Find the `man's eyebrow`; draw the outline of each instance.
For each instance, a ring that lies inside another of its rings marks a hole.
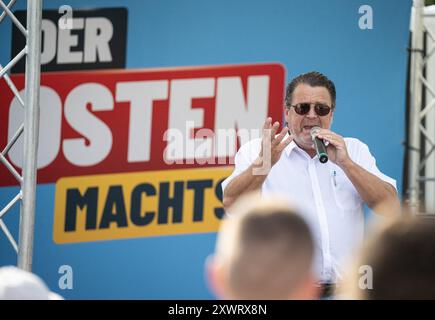
[[[308,101],[304,99],[305,100],[298,101],[300,102],[296,102],[293,104],[302,103],[327,103],[325,104],[330,103],[326,100],[328,99],[320,99],[312,100]]]

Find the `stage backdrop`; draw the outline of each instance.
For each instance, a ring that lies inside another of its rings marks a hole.
[[[223,214],[220,183],[231,171],[231,162],[238,146],[255,135],[268,114],[277,120],[282,120],[282,101],[286,83],[297,74],[313,70],[323,72],[335,82],[337,90],[337,106],[332,129],[344,136],[356,137],[368,144],[381,170],[396,179],[401,193],[404,126],[405,77],[411,0],[368,1],[344,0],[262,1],[258,0],[190,1],[108,1],[76,0],[65,7],[65,1],[44,1],[41,94],[41,125],[34,251],[34,271],[44,279],[52,289],[69,299],[111,298],[156,299],[202,299],[213,298],[205,282],[204,261],[213,250],[218,226]],[[2,79],[0,85],[0,149],[4,147],[22,120],[23,110]],[[23,38],[7,19],[0,26],[0,62],[2,66],[23,47]],[[0,171],[0,206],[8,203],[19,190],[13,177],[2,167]],[[0,265],[16,264],[16,255],[4,234],[0,232]],[[3,219],[17,240],[19,211],[17,206]],[[12,164],[19,170],[22,159],[21,143],[7,155]],[[19,90],[23,89],[23,65],[16,65],[11,76]],[[23,2],[13,7],[21,20],[25,19]]]

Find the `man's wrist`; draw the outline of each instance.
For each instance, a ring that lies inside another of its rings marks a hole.
[[[339,165],[344,172],[346,173],[350,172],[354,167],[355,169],[356,163],[352,161],[353,160],[349,158],[349,159]]]

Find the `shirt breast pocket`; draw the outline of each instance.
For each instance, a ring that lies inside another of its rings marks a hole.
[[[332,177],[331,182],[333,192],[336,204],[343,211],[355,211],[360,209],[362,204],[361,199],[353,185],[343,172],[343,174],[334,173]]]

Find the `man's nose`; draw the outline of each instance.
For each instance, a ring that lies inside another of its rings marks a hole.
[[[307,112],[307,117],[310,118],[316,118],[317,116],[316,112],[315,111],[313,106],[310,106],[310,109],[308,113]]]

